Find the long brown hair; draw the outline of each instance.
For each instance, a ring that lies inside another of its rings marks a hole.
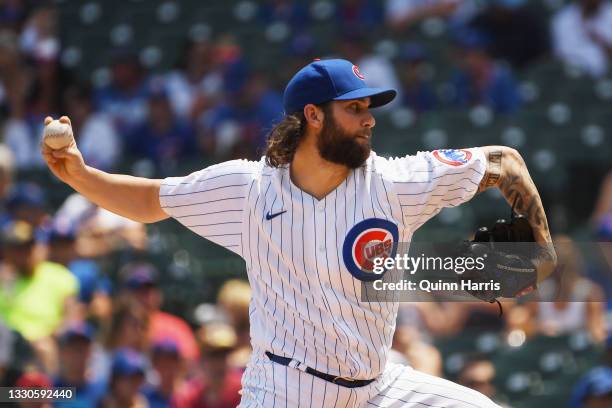
[[[277,124],[272,128],[267,137],[267,144],[265,153],[267,165],[275,168],[290,164],[297,149],[305,133],[306,125],[307,121],[302,110],[295,113],[287,115]],[[330,102],[316,105],[327,115],[330,113]]]

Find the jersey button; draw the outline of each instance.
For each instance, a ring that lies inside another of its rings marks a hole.
[[[325,252],[325,248],[326,249],[324,245],[323,244],[319,246],[319,252]]]
[[[324,211],[324,207],[320,206],[318,208],[318,212],[323,213]]]

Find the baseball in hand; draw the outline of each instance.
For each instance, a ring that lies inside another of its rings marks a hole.
[[[70,145],[74,139],[73,138],[73,134],[71,126],[69,124],[63,123],[58,120],[54,120],[47,124],[44,128],[43,142],[52,149],[56,150],[64,148]]]

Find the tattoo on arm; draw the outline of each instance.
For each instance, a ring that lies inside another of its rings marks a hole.
[[[489,152],[488,156],[488,160],[487,167],[485,174],[480,184],[478,192],[481,192],[489,188],[497,185],[501,176],[501,171],[502,169],[501,164],[502,158],[502,154],[501,150],[494,150]]]
[[[543,235],[548,235],[549,231],[542,203],[535,185],[532,180],[522,159],[510,149],[498,146],[492,146],[484,148],[487,159],[487,168],[479,187],[479,192],[495,186],[499,188],[507,202],[515,208],[516,212],[525,216],[534,228],[541,228],[545,234]]]
[[[500,146],[491,146],[482,148],[487,158],[487,168],[479,187],[479,192],[496,186],[510,205],[514,205],[515,211],[528,219],[533,230],[535,239],[541,244],[552,242],[548,225],[542,202],[536,187],[522,158],[515,150]],[[547,276],[556,261],[556,255],[552,245],[544,245],[537,257],[539,261],[548,265],[544,266],[546,270],[541,276]]]
[[[541,200],[534,184],[525,167],[516,162],[511,165],[509,170],[505,177],[503,177],[499,184],[499,189],[509,203],[516,202],[515,208],[516,212],[525,216],[530,222],[534,229],[540,228],[545,236],[549,236],[549,229]]]

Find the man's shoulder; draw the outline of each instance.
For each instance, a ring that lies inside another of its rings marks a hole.
[[[455,170],[460,171],[482,162],[482,152],[476,146],[471,148],[457,149],[438,149],[431,151],[418,151],[414,154],[410,154],[398,157],[386,157],[378,156],[373,153],[370,157],[369,161],[372,171],[379,174],[392,176],[392,178],[401,177],[399,178],[411,177],[421,173],[438,173],[446,170]]]
[[[262,172],[265,164],[262,160],[256,161],[244,159],[234,159],[209,166],[205,170],[209,169],[223,172],[224,171],[229,173],[234,172],[240,172],[240,174],[252,174],[256,175]]]
[[[237,185],[246,183],[259,178],[264,170],[264,163],[261,161],[254,161],[243,159],[237,159],[211,165],[184,177],[181,184],[193,184],[205,181],[213,181],[217,180],[219,183]],[[171,181],[168,181],[167,185],[171,185]]]
[[[53,262],[48,261],[44,261],[39,263],[36,267],[37,273],[53,275],[54,279],[62,278],[71,280],[76,279],[67,267],[61,264]]]
[[[37,283],[41,285],[50,285],[47,287],[51,287],[69,289],[70,291],[78,289],[78,281],[71,271],[68,268],[61,264],[47,261],[43,261],[37,265],[35,274]]]
[[[415,163],[426,160],[425,153],[427,152],[417,152],[413,154],[407,154],[399,156],[387,155],[379,155],[373,151],[372,152],[368,160],[368,166],[375,172],[387,171],[395,164],[399,162],[408,163],[415,162]]]

